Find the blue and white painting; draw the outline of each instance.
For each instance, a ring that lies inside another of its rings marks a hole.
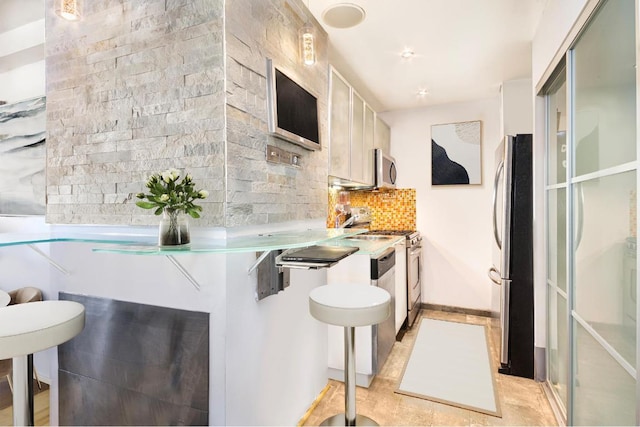
[[[433,125],[431,129],[432,161],[432,185],[481,184],[481,121],[476,121],[437,125]]]
[[[45,96],[10,104],[0,105],[0,215],[41,215],[45,213],[45,149],[46,125]]]

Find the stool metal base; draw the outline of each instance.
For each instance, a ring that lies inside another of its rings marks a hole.
[[[347,426],[345,413],[341,413],[330,417],[324,420],[319,426]],[[357,426],[378,426],[380,425],[370,418],[360,414],[356,414],[355,424],[351,424]]]

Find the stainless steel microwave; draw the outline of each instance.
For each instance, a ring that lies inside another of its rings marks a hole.
[[[397,169],[396,168],[395,160],[392,156],[387,155],[380,149],[374,149],[375,167],[375,186],[378,188],[396,188]]]

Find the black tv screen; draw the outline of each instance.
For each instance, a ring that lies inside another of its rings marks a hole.
[[[270,107],[269,129],[272,134],[311,150],[319,150],[320,146],[317,97],[312,94],[294,81],[278,69],[269,64],[268,72],[270,80],[267,85],[270,89],[268,96]]]

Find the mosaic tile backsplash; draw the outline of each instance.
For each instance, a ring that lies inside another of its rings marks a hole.
[[[370,208],[372,213],[372,221],[370,225],[370,229],[402,230],[416,230],[416,189],[398,189],[394,190],[377,192],[371,191],[350,191],[350,207],[359,207],[366,206]],[[339,190],[330,189],[328,193],[328,203],[329,209],[327,221],[327,227],[332,229],[335,225],[335,220],[336,216],[335,207],[337,203]]]

